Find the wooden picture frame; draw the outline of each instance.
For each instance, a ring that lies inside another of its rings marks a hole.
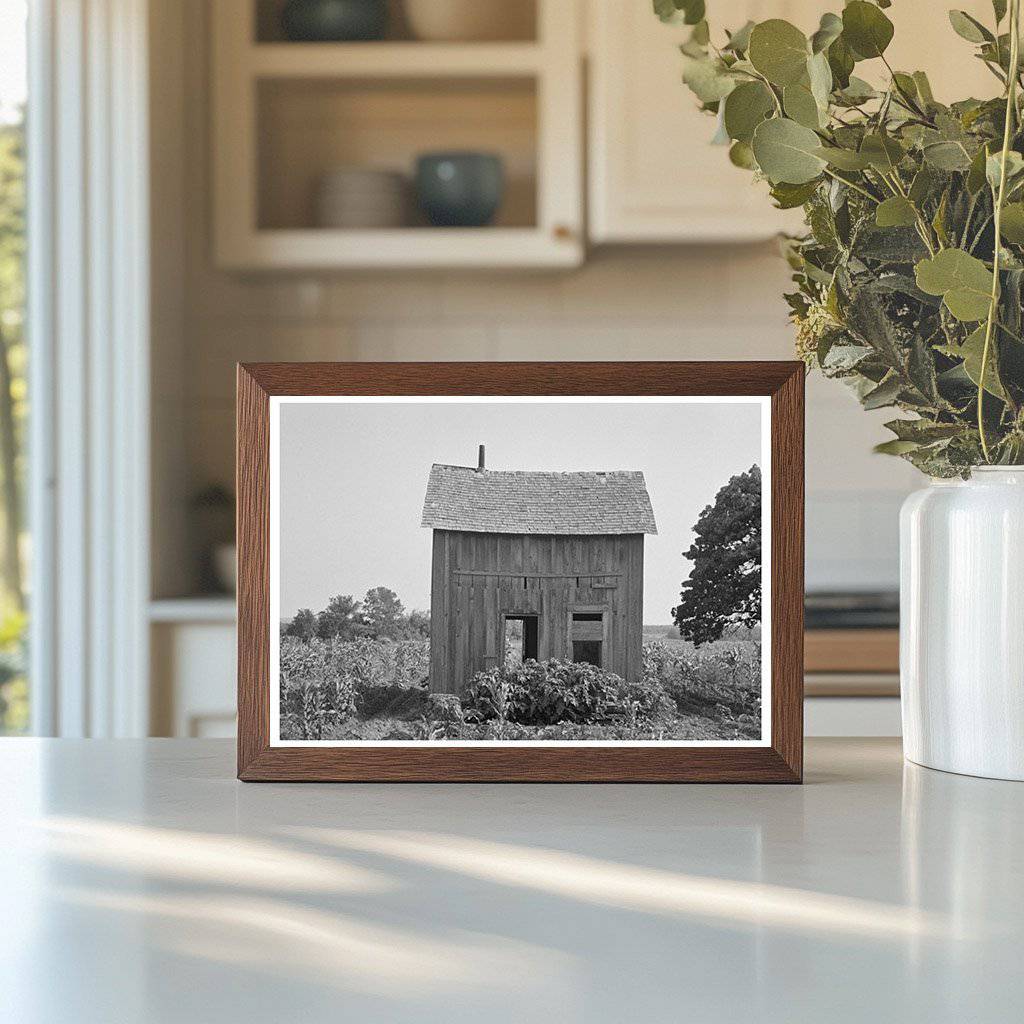
[[[751,362],[291,363],[239,364],[237,372],[238,702],[238,778],[245,781],[686,782],[800,782],[802,777],[803,653],[804,366],[796,361]],[[270,406],[275,396],[637,396],[763,396],[770,409],[770,638],[770,735],[761,746],[710,745],[698,746],[623,745],[613,746],[453,746],[441,741],[411,746],[282,746],[271,744],[271,666]]]

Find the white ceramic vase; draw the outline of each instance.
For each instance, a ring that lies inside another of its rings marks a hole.
[[[1024,781],[1024,467],[976,467],[970,480],[936,481],[908,497],[901,512],[901,620],[900,659],[904,753],[909,760],[925,766],[955,773]]]

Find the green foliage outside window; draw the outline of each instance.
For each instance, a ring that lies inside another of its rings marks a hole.
[[[25,164],[23,111],[14,121],[0,123],[0,734],[26,731],[28,724],[28,691],[25,667],[25,638],[27,622],[24,593],[23,547],[24,434],[27,411],[26,375],[27,359],[24,332],[25,286]]]

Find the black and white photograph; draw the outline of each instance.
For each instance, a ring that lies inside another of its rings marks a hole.
[[[276,746],[572,744],[764,745],[770,736],[769,567],[769,402],[761,397],[338,397],[273,397],[270,408],[271,689],[271,743]]]

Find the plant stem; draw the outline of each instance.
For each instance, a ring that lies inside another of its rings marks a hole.
[[[1007,162],[1016,110],[1016,90],[1018,81],[1020,0],[1011,0],[1009,14],[1010,56],[1006,98],[1006,108],[1002,148],[1000,156],[1000,174],[994,209],[994,237],[993,270],[989,313],[986,323],[978,385],[978,426],[983,455],[987,464],[992,462],[984,421],[984,388],[994,326],[997,319],[1001,246],[1001,217],[1006,189]]]
[[[880,199],[854,182],[850,181],[835,174],[826,167],[823,169],[823,173],[860,193],[877,205]]]

